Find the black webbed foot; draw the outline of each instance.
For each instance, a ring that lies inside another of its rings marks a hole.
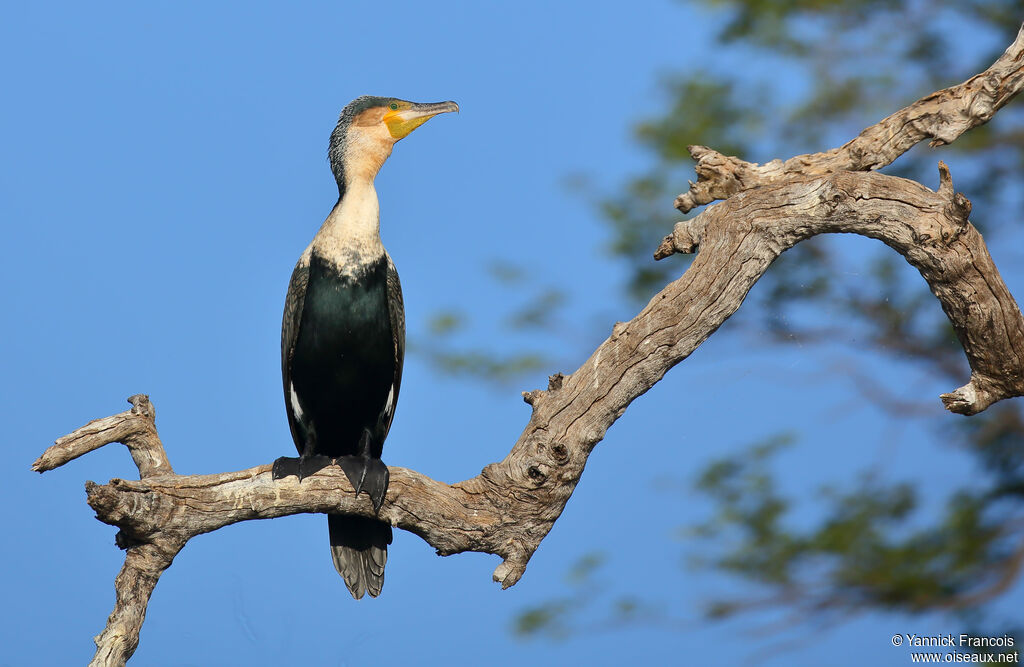
[[[341,456],[334,460],[343,470],[355,490],[356,496],[361,491],[366,472],[365,461],[362,457],[356,456]]]
[[[300,482],[305,478],[313,475],[329,465],[333,462],[329,457],[317,455],[294,458],[284,457],[275,460],[272,471],[272,478],[276,480],[291,475],[297,476]]]
[[[319,455],[304,457],[300,457],[298,468],[298,477],[300,482],[306,477],[312,476],[332,463],[332,459],[330,457]]]
[[[389,472],[387,466],[379,459],[370,459],[367,463],[365,470],[364,488],[370,497],[375,513],[379,513],[381,507],[384,501],[389,481]]]
[[[352,485],[357,495],[364,490],[370,496],[375,512],[379,512],[385,498],[389,479],[389,470],[380,459],[357,456],[344,456],[336,458],[336,463],[342,468]]]
[[[299,458],[295,457],[280,457],[274,461],[272,469],[272,479],[277,480],[293,475],[297,476],[298,472]]]

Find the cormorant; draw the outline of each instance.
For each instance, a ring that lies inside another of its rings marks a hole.
[[[437,114],[459,110],[455,102],[419,104],[393,98],[362,96],[346,105],[330,138],[328,158],[339,189],[339,200],[295,266],[288,288],[282,326],[282,370],[285,401],[291,433],[301,457],[277,459],[273,468],[274,479],[297,473],[300,480],[335,462],[343,469],[357,493],[366,490],[377,513],[383,503],[390,475],[381,460],[382,447],[391,425],[400,387],[405,345],[404,307],[398,274],[379,236],[379,209],[374,179],[396,142]],[[375,598],[382,590],[388,545],[392,539],[391,525],[373,519],[329,514],[328,519],[333,563],[355,599],[367,592]]]

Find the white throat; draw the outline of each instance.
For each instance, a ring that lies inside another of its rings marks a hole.
[[[341,269],[376,259],[385,252],[379,236],[379,202],[372,180],[356,179],[347,184],[344,196],[331,212],[314,238],[311,246],[322,258],[332,261]]]

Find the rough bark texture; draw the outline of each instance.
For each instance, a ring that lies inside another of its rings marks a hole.
[[[655,255],[701,251],[683,276],[665,287],[631,322],[615,324],[611,335],[573,375],[552,375],[548,389],[523,393],[534,412],[505,460],[487,465],[478,477],[448,485],[403,468],[390,468],[391,483],[380,518],[422,537],[444,556],[470,550],[502,556],[493,578],[507,588],[516,583],[573,492],[591,451],[626,408],[701,344],[740,306],[748,291],[781,252],[816,233],[857,233],[884,241],[920,271],[957,331],[973,371],[968,383],[941,398],[952,412],[976,414],[1002,398],[1024,395],[1024,321],[988,253],[980,234],[969,222],[970,202],[954,190],[948,170],[941,164],[938,192],[906,179],[861,172],[884,166],[924,137],[943,144],[987,120],[1024,85],[1024,30],[994,66],[960,85],[934,93],[861,133],[856,139],[832,151],[757,166],[694,146],[701,181],[676,201],[683,211],[721,198],[727,200],[678,225]],[[147,397],[136,395],[128,412],[93,421],[55,443],[32,466],[43,473],[108,443],[127,444],[140,471],[140,481],[114,479],[105,485],[87,483],[88,501],[101,521],[119,527],[117,544],[127,552],[124,567],[115,582],[117,601],[105,629],[96,639],[95,665],[121,665],[135,652],[149,597],[162,573],[190,538],[239,521],[328,512],[373,516],[369,500],[355,497],[344,473],[330,467],[299,483],[294,477],[273,481],[269,464],[231,473],[183,476],[174,474],[155,427],[155,412]]]
[[[1024,395],[1024,322],[1018,307],[999,274],[977,229],[969,223],[970,203],[962,194],[954,192],[948,168],[939,162],[941,185],[937,193],[909,180],[873,173],[839,172],[826,177],[799,176],[737,194],[689,221],[678,222],[672,235],[666,237],[655,256],[660,258],[678,252],[701,250],[684,279],[692,273],[712,280],[688,287],[699,292],[716,289],[716,327],[737,309],[748,291],[781,252],[815,234],[833,232],[854,233],[883,241],[919,270],[950,319],[973,370],[969,383],[941,397],[948,410],[970,416],[1005,398]]]

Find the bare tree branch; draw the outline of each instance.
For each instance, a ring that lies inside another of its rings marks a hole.
[[[1024,395],[1024,319],[990,257],[980,233],[969,223],[970,203],[962,194],[954,192],[948,168],[939,162],[941,185],[937,193],[909,180],[873,173],[840,172],[827,177],[797,177],[737,194],[688,221],[678,222],[673,233],[665,238],[654,257],[661,259],[675,252],[693,252],[700,246],[701,250],[685,277],[708,262],[729,276],[733,291],[741,291],[740,300],[717,298],[718,306],[735,305],[720,321],[732,314],[753,284],[781,252],[818,233],[854,233],[883,241],[919,270],[942,305],[964,349],[973,372],[968,384],[941,397],[949,411],[974,415],[1003,398]],[[699,290],[713,287],[699,283],[693,288]],[[715,288],[724,296],[726,285]]]
[[[830,153],[792,159],[767,178],[746,162],[709,186],[708,192],[730,198],[677,226],[655,255],[701,251],[683,276],[666,286],[631,322],[615,324],[611,336],[572,375],[552,375],[548,388],[522,394],[534,411],[505,460],[487,465],[477,477],[449,485],[404,468],[390,468],[390,487],[379,518],[422,537],[442,555],[476,550],[503,557],[493,577],[506,588],[515,584],[570,498],[592,450],[627,407],[690,354],[739,308],[749,290],[781,252],[816,233],[856,233],[883,241],[919,269],[958,333],[973,372],[968,384],[941,397],[950,411],[974,415],[1000,399],[1024,394],[1024,320],[990,258],[980,233],[969,223],[970,201],[954,191],[948,169],[940,163],[941,185],[937,193],[913,181],[877,174],[832,170],[877,168],[926,135],[946,142],[987,119],[1021,87],[1024,31],[993,68],[961,85],[929,96]],[[107,485],[87,484],[88,501],[101,521],[119,527],[117,543],[128,555],[116,580],[117,600],[104,632],[97,637],[96,665],[122,664],[134,653],[150,595],[161,574],[190,538],[240,521],[275,518],[301,513],[339,513],[374,517],[369,499],[354,496],[346,476],[333,466],[299,482],[294,477],[273,481],[270,464],[230,473],[184,476],[174,474],[155,427],[155,412],[147,397],[136,395],[131,410],[90,423],[56,442],[32,466],[43,473],[108,443],[126,443],[139,469],[140,481],[113,479]]]
[[[696,161],[697,184],[691,183],[688,191],[678,196],[674,206],[684,214],[699,206],[727,198],[741,191],[799,175],[821,176],[842,171],[860,171],[877,170],[891,163],[919,142],[930,138],[933,147],[951,143],[966,131],[986,123],[1024,87],[1024,26],[1015,40],[990,68],[960,84],[928,95],[870,127],[842,146],[826,152],[800,155],[784,161],[777,159],[761,165],[724,155],[704,146],[689,146],[690,154]]]
[[[41,473],[58,467],[87,453],[112,442],[122,442],[128,447],[142,478],[163,474],[174,474],[155,429],[155,409],[146,395],[133,395],[128,400],[133,406],[130,411],[110,417],[95,420],[71,434],[60,438],[33,463],[32,470]]]

